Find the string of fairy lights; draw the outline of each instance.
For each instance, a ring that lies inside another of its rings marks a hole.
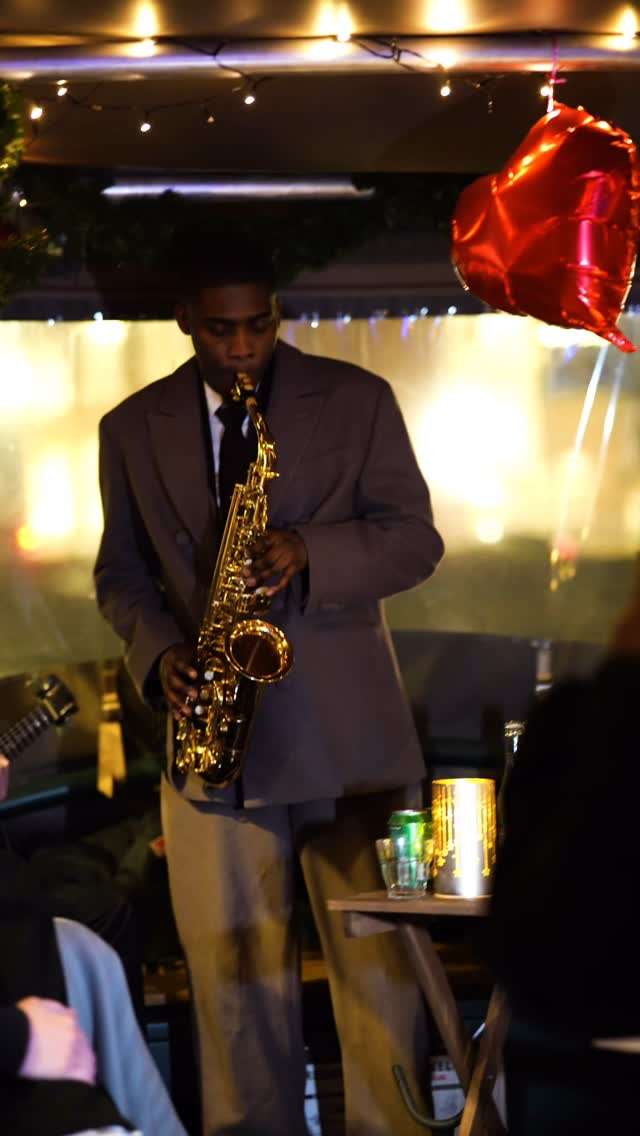
[[[372,328],[382,321],[397,320],[400,337],[406,339],[414,325],[430,317],[438,325],[444,317],[451,318],[455,316],[468,313],[460,311],[457,305],[450,304],[424,305],[417,310],[396,312],[386,308],[373,309],[368,315],[353,315],[348,312],[339,311],[334,315],[321,315],[318,311],[304,312],[298,315],[285,315],[285,320],[292,329],[297,325],[316,330],[322,325],[333,323],[338,329],[365,322]],[[114,319],[99,309],[82,318],[98,323],[121,322],[118,317]],[[45,321],[48,327],[52,327],[59,323],[70,322],[61,315],[47,317]]]
[[[396,321],[399,341],[409,343],[414,328],[428,321],[435,331],[445,322],[457,316],[468,316],[475,317],[479,314],[500,314],[484,305],[484,311],[476,307],[472,310],[460,309],[458,305],[437,303],[433,305],[424,305],[413,311],[394,311],[384,308],[374,309],[367,315],[338,311],[336,315],[321,314],[316,311],[285,315],[288,336],[295,338],[296,327],[313,331],[332,325],[338,330],[366,323],[373,334],[381,322]],[[109,329],[122,327],[123,317],[108,315],[99,309],[92,313],[50,316],[42,321],[50,328],[69,322],[91,322],[105,326],[101,342],[110,343],[111,335]],[[570,351],[576,349],[571,340],[571,329],[560,329],[557,345],[565,345]],[[623,314],[636,317],[640,315],[640,304],[628,304]],[[120,334],[116,329],[112,338],[118,339]]]
[[[53,85],[51,93],[30,102],[28,115],[35,131],[44,123],[53,105],[64,101],[80,111],[95,113],[128,113],[135,116],[135,128],[143,135],[149,135],[163,113],[182,108],[197,109],[205,125],[214,126],[217,120],[212,98],[164,102],[155,104],[126,102],[111,103],[96,96],[103,83],[97,84],[87,96],[74,92],[72,84],[66,77],[60,77]],[[433,62],[416,50],[402,45],[395,39],[363,39],[353,36],[347,27],[343,27],[330,39],[337,44],[352,43],[362,50],[403,70],[433,78],[433,71],[426,73],[423,65],[433,66]],[[208,56],[218,69],[227,72],[239,81],[233,91],[248,109],[258,102],[260,87],[276,78],[270,75],[249,74],[224,62],[220,54],[229,45],[228,40],[211,49],[187,40],[163,39],[165,43]],[[471,88],[486,98],[487,112],[493,113],[496,89],[503,76],[499,74],[476,78],[462,76],[454,80],[451,74],[453,60],[444,53],[435,73],[438,95],[447,100],[460,88]],[[557,68],[550,67],[548,76],[539,89],[540,97],[548,99],[553,96],[555,85],[566,81],[557,75]],[[159,45],[155,39],[145,38],[135,43],[135,54],[140,57],[153,55]]]

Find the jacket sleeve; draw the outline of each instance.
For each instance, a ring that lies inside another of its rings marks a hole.
[[[25,1014],[16,1006],[0,1007],[0,1074],[9,1075],[17,1075],[26,1053],[29,1037],[29,1023]]]
[[[434,525],[428,488],[420,472],[398,404],[388,383],[382,382],[371,433],[354,493],[354,518],[340,523],[318,524],[311,523],[295,526],[308,547],[309,587],[306,610],[311,611],[328,606],[356,604],[378,600],[413,587],[432,575],[443,554],[444,544]]]
[[[158,657],[171,645],[183,641],[184,637],[165,603],[151,549],[147,543],[144,527],[131,492],[122,451],[104,418],[100,425],[100,486],[104,518],[104,528],[94,571],[97,601],[100,611],[126,645],[125,661],[141,696],[148,701],[160,690],[155,685],[155,674]]]

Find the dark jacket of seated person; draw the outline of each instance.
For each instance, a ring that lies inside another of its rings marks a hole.
[[[533,708],[505,794],[505,840],[499,853],[490,924],[490,952],[496,977],[505,989],[514,1015],[540,1028],[589,1042],[594,1038],[640,1034],[640,977],[638,971],[638,911],[640,898],[640,604],[637,600],[617,631],[609,656],[590,678],[562,682]]]
[[[130,1129],[105,1091],[95,1083],[95,1066],[88,1041],[66,1007],[66,987],[52,919],[43,908],[42,897],[34,888],[27,868],[20,859],[7,852],[0,852],[0,1132],[18,1136],[61,1136],[86,1129],[118,1125]],[[59,1052],[47,1052],[47,1046],[59,1046],[66,1020],[71,1045],[67,1061]],[[6,766],[3,758],[0,773],[0,796],[6,792]]]

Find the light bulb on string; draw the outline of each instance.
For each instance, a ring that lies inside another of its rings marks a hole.
[[[139,129],[140,133],[145,134],[152,130],[152,124],[150,120],[150,116],[147,114],[145,114],[139,125]]]
[[[28,200],[24,197],[21,197],[18,203],[20,208],[25,208],[28,204]]]
[[[549,98],[552,93],[552,86],[548,83],[544,83],[540,88],[539,93],[542,98]]]
[[[68,93],[68,85],[66,79],[61,79],[56,81],[57,93],[57,97],[65,97]]]
[[[264,80],[260,78],[253,78],[249,76],[242,76],[243,81],[237,86],[233,87],[233,93],[239,93],[245,105],[250,106],[256,103],[257,99],[257,87]]]
[[[38,121],[43,117],[44,113],[44,109],[42,105],[38,104],[33,104],[30,111],[30,117],[32,121]]]
[[[440,96],[444,98],[449,97],[452,92],[452,86],[448,76],[440,88]]]
[[[204,111],[205,123],[208,125],[212,125],[216,123],[215,115],[212,111],[207,108],[206,107]]]

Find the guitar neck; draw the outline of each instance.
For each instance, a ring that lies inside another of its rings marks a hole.
[[[44,707],[38,706],[22,718],[8,730],[0,734],[0,752],[12,761],[17,757],[51,725],[51,720]]]

